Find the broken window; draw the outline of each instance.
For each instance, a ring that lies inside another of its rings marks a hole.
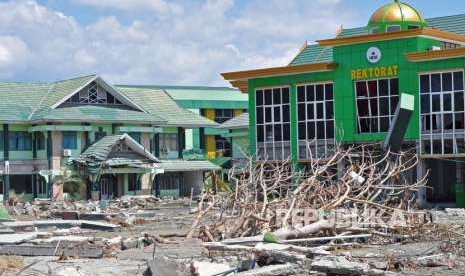
[[[277,87],[273,88],[256,90],[256,126],[257,148],[259,157],[264,159],[279,160],[287,159],[289,157],[290,147],[290,95],[289,87]]]
[[[465,101],[463,75],[463,71],[452,71],[448,72],[443,72],[427,73],[420,75],[420,90],[421,130],[422,154],[452,154],[463,153],[463,147],[464,143],[463,139],[465,132]]]
[[[323,157],[328,156],[329,151],[334,143],[335,134],[334,127],[334,120],[333,83],[315,83],[311,84],[301,85],[297,86],[297,102],[298,127],[299,147],[299,159],[309,159],[315,157]],[[368,91],[360,91],[360,93],[365,93]]]
[[[375,133],[386,132],[388,131],[394,115],[397,106],[399,94],[399,82],[398,78],[393,78],[389,79],[382,79],[366,81],[357,81],[355,84],[356,93],[357,101],[356,99],[358,129],[358,133]]]

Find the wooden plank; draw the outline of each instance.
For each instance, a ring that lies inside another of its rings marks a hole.
[[[95,246],[86,245],[63,247],[50,246],[32,245],[2,245],[0,248],[0,255],[32,256],[61,256],[61,255],[73,257],[88,258],[103,258],[103,249]]]

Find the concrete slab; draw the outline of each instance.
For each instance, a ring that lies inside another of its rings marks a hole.
[[[78,227],[97,230],[112,231],[117,229],[121,227],[118,225],[108,223],[83,220],[38,220],[34,221],[25,221],[3,222],[0,226],[8,227],[13,229],[22,228],[31,228],[35,227],[40,228],[52,228],[50,227],[59,228],[67,228]]]
[[[33,245],[0,245],[0,255],[32,256],[61,256],[61,255],[73,257],[88,258],[102,258],[104,253],[102,248],[95,246],[90,245],[70,246],[59,246],[58,248],[55,246]]]
[[[0,245],[14,244],[18,244],[30,241],[31,240],[35,239],[38,237],[38,233],[22,233],[20,234],[4,234],[0,235]]]

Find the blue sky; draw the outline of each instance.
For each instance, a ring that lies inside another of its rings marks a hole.
[[[195,85],[227,85],[218,74],[225,71],[283,65],[289,62],[306,39],[310,42],[322,38],[333,37],[341,23],[345,28],[364,26],[372,12],[389,1],[385,0],[198,0],[16,0],[0,1],[0,80],[11,81],[52,81],[88,74],[99,74],[114,83]],[[419,9],[427,18],[454,14],[465,13],[465,5],[458,0],[412,0],[408,2]]]

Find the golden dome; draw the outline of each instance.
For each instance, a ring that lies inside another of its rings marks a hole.
[[[385,5],[377,10],[371,17],[368,26],[373,27],[379,26],[385,28],[387,25],[396,24],[401,26],[401,29],[408,29],[408,25],[414,25],[418,27],[422,27],[426,26],[426,22],[420,12],[419,12],[414,8],[411,5],[397,1],[393,1],[395,2]]]

